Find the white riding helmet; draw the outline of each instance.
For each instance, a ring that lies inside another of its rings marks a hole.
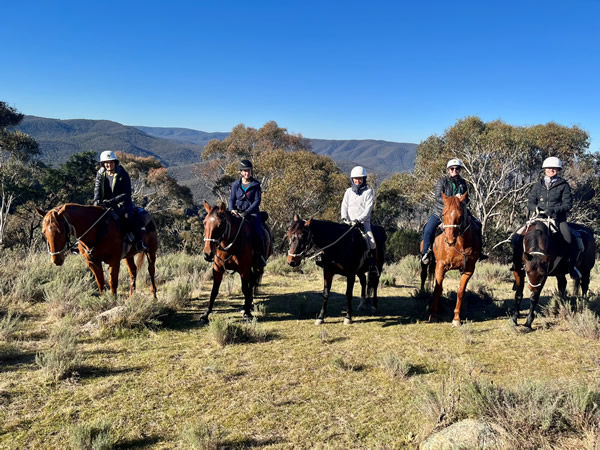
[[[547,168],[551,168],[562,169],[562,163],[560,159],[556,157],[549,157],[544,160],[542,167],[543,169]]]
[[[114,152],[112,151],[103,151],[100,156],[100,162],[114,161],[118,161],[118,159]]]
[[[367,177],[367,172],[365,168],[361,166],[356,166],[351,170],[350,177],[353,178]]]
[[[463,161],[457,158],[453,158],[448,161],[446,167],[447,169],[451,167],[457,166],[458,167],[464,167]]]

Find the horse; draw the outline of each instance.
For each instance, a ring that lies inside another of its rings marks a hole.
[[[323,298],[322,306],[315,323],[318,325],[323,324],[334,273],[346,276],[347,280],[346,290],[347,308],[343,324],[352,324],[352,295],[356,274],[361,282],[361,300],[359,310],[372,299],[371,309],[376,312],[378,303],[377,294],[379,275],[383,267],[386,236],[385,231],[382,227],[373,225],[372,229],[376,243],[376,264],[379,274],[369,273],[369,263],[367,257],[367,244],[361,233],[356,227],[324,220],[309,219],[305,221],[295,215],[286,235],[289,242],[287,262],[292,267],[298,266],[304,257],[312,257],[307,254],[312,251],[315,256],[319,255],[322,259],[316,263],[323,267],[324,286],[322,294]],[[368,271],[368,285],[365,275]]]
[[[207,323],[225,271],[229,270],[239,273],[244,297],[243,318],[252,319],[253,295],[262,278],[264,267],[256,262],[252,242],[252,230],[244,218],[237,217],[227,210],[224,204],[212,207],[204,200],[204,206],[207,214],[204,220],[204,256],[207,261],[212,261],[213,284],[209,301],[208,309],[200,320]],[[270,229],[263,220],[263,227],[264,233],[263,240],[265,251],[264,255],[266,260],[273,252],[273,239]]]
[[[565,295],[567,284],[566,275],[570,270],[568,258],[564,257],[569,252],[563,239],[549,231],[552,225],[552,219],[537,220],[533,219],[526,224],[525,229],[521,237],[515,242],[513,254],[513,268],[515,296],[515,306],[512,316],[512,320],[516,326],[523,294],[524,286],[526,280],[531,292],[529,312],[524,326],[531,329],[535,311],[542,290],[548,277],[556,276],[558,290],[561,295]],[[586,295],[589,287],[591,270],[595,262],[596,246],[592,229],[585,226],[569,223],[574,240],[571,245],[583,246],[578,258],[581,280],[575,281],[575,294],[581,286],[582,295]]]
[[[95,277],[100,294],[106,289],[102,263],[108,264],[110,277],[109,286],[113,295],[117,294],[119,268],[121,259],[125,259],[129,274],[129,297],[135,291],[137,273],[141,267],[144,253],[147,257],[152,293],[156,299],[155,265],[158,242],[156,225],[151,215],[140,207],[138,219],[142,226],[142,238],[147,248],[144,252],[137,252],[134,246],[124,240],[118,217],[114,211],[100,206],[83,205],[72,203],[66,203],[47,212],[36,207],[37,212],[42,218],[42,232],[47,244],[48,251],[54,264],[59,266],[63,264],[67,253],[77,248]],[[133,258],[137,254],[137,267]]]
[[[437,318],[438,305],[443,289],[443,281],[447,271],[457,269],[461,271],[461,275],[452,325],[461,326],[460,312],[465,291],[468,283],[473,273],[481,252],[482,244],[479,233],[475,229],[477,225],[469,213],[465,201],[467,192],[460,196],[447,196],[442,192],[444,207],[442,213],[442,226],[443,232],[435,238],[433,246],[433,257],[428,265],[422,264],[421,271],[421,290],[423,290],[427,274],[431,272],[435,264],[435,285],[431,307],[429,320],[434,322]]]

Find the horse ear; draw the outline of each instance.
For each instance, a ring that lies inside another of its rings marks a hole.
[[[294,214],[293,218],[293,222],[297,222],[303,220],[297,215],[299,214]]]
[[[444,202],[445,202],[448,197],[442,192],[441,191],[441,195]]]
[[[212,209],[208,202],[205,199],[204,202],[204,207],[207,213],[210,213]]]
[[[533,258],[534,257],[530,254],[526,252],[523,253],[523,254],[526,260],[531,261]]]
[[[47,212],[36,206],[35,205],[35,209],[38,215],[43,218],[47,213]]]
[[[220,203],[218,208],[220,213],[221,213],[225,212],[227,208],[226,207],[225,203],[222,202]]]
[[[459,201],[461,202],[465,202],[464,201],[467,195],[467,192],[463,193],[459,198]]]
[[[306,226],[310,226],[310,225],[312,218],[309,219],[304,222],[305,227]]]

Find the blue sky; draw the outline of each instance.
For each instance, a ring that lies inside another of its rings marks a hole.
[[[471,2],[295,1],[129,1],[29,1],[3,3],[1,21],[5,43],[0,70],[0,99],[26,114],[65,119],[80,118],[112,120],[129,125],[191,128],[206,131],[229,131],[239,123],[258,128],[271,119],[292,132],[312,138],[341,139],[376,139],[417,143],[452,126],[457,120],[474,114],[486,121],[501,119],[512,125],[532,125],[553,121],[568,126],[577,125],[590,133],[591,150],[600,151],[600,0]]]

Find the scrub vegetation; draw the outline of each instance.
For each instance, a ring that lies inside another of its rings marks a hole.
[[[237,275],[227,275],[229,287],[221,291],[209,326],[198,320],[206,308],[211,286],[209,264],[201,257],[172,252],[157,259],[158,299],[154,300],[142,276],[135,295],[127,299],[127,283],[123,279],[117,298],[97,295],[92,277],[80,256],[70,256],[63,267],[53,266],[47,254],[5,252],[0,269],[0,405],[2,425],[0,448],[224,448],[267,447],[395,448],[417,446],[430,434],[465,418],[483,419],[506,431],[508,442],[516,448],[594,448],[598,443],[600,387],[599,297],[593,293],[587,298],[557,297],[552,279],[546,288],[540,315],[531,333],[510,324],[507,313],[513,298],[507,264],[479,264],[462,315],[467,319],[459,329],[450,326],[458,279],[447,279],[439,323],[426,323],[428,292],[419,292],[413,255],[383,269],[391,281],[380,288],[379,314],[355,317],[354,325],[342,325],[345,280],[335,277],[327,321],[320,327],[313,323],[320,307],[321,271],[310,261],[294,271],[286,269],[283,255],[270,260],[255,306],[255,320],[241,321],[242,296]],[[599,281],[597,268],[592,275],[594,293]]]

